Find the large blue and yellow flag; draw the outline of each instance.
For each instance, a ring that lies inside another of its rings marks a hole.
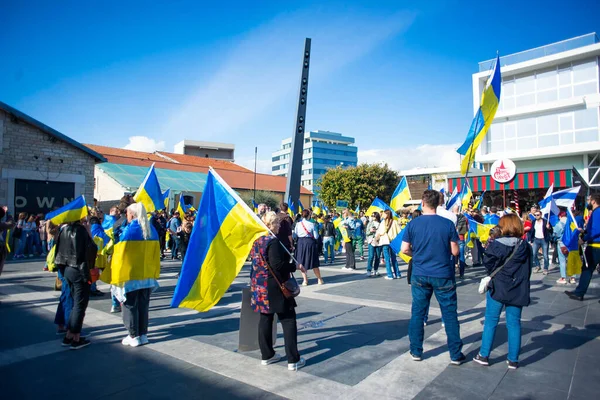
[[[475,221],[472,217],[467,214],[464,214],[468,221],[468,232],[467,236],[468,246],[470,243],[472,248],[472,245],[469,240],[477,238],[480,242],[485,243],[489,240],[489,234],[491,229],[497,225],[493,224],[482,224]]]
[[[292,197],[288,197],[288,215],[294,220],[296,216],[296,212],[295,205],[291,198]]]
[[[477,149],[483,140],[495,116],[500,101],[501,87],[501,76],[499,55],[497,57],[494,68],[483,92],[480,106],[475,116],[465,141],[461,147],[456,152],[464,156],[461,165],[461,174],[466,174],[475,159],[475,154]]]
[[[381,214],[384,210],[390,210],[394,219],[398,219],[398,216],[393,209],[384,202],[377,197],[376,197],[372,204],[371,205],[367,210],[364,215],[371,216],[373,212],[377,212]]]
[[[160,247],[158,234],[154,228],[150,225],[151,234],[149,239],[144,239],[142,229],[137,218],[128,223],[123,229],[119,237],[119,241],[114,245],[112,260],[110,267],[105,268],[100,278],[104,282],[114,285],[119,285],[125,282],[133,280],[158,279],[160,272]]]
[[[405,175],[400,181],[393,194],[390,203],[391,208],[394,210],[400,210],[404,205],[407,201],[411,200],[411,196],[407,181]]]
[[[301,214],[303,212],[304,208],[304,207],[301,201],[300,200],[299,198],[298,200],[298,208],[297,212]]]
[[[562,241],[564,245],[569,251],[567,258],[567,275],[570,276],[580,274],[582,269],[582,262],[579,250],[579,232],[577,223],[570,208],[567,211],[567,219],[561,241]]]
[[[46,214],[45,219],[50,220],[53,224],[57,225],[78,221],[89,215],[88,214],[88,208],[86,204],[85,199],[83,195],[82,195],[72,201],[59,209]]]
[[[154,166],[154,164],[152,164],[134,197],[134,201],[143,203],[147,212],[152,212],[156,210],[160,210],[164,208],[164,198],[158,180]]]
[[[188,207],[185,203],[183,192],[182,192],[179,197],[178,205],[176,211],[180,212],[180,216],[182,219],[189,210],[189,205]]]
[[[270,232],[267,228],[245,203],[220,177],[212,168],[208,174],[200,205],[189,243],[186,255],[172,301],[170,306],[190,308],[200,311],[208,311],[220,300],[240,271],[256,239]]]

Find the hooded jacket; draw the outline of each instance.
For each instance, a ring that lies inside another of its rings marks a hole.
[[[500,268],[511,255],[516,245],[518,246],[514,255],[502,269],[492,278],[491,285],[490,294],[493,299],[506,305],[515,306],[528,306],[530,303],[530,278],[532,270],[532,250],[530,244],[523,240],[511,237],[501,237],[490,243],[484,254],[484,265],[490,274],[498,268]]]

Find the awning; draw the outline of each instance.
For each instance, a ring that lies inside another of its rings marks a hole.
[[[207,177],[207,173],[181,171],[156,168],[156,173],[163,190],[170,188],[172,193],[187,192],[203,192]],[[137,190],[148,171],[148,167],[109,163],[103,163],[96,166],[117,182],[123,187],[133,191]]]
[[[468,182],[473,192],[481,192],[485,190],[491,191],[498,190],[532,189],[547,188],[554,183],[554,188],[559,188],[570,187],[572,183],[572,170],[561,170],[534,172],[517,173],[515,177],[511,182],[504,184],[499,183],[493,180],[490,175],[469,177]],[[449,192],[452,192],[453,188],[457,187],[461,189],[463,184],[464,178],[448,178],[448,184]]]

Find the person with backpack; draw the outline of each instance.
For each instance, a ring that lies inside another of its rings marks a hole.
[[[502,310],[505,309],[506,319],[506,325],[508,332],[508,348],[507,363],[509,369],[517,369],[521,344],[521,321],[522,309],[530,304],[530,280],[533,264],[533,254],[530,244],[522,238],[524,233],[523,224],[519,217],[514,214],[509,214],[502,217],[499,221],[499,227],[501,235],[489,244],[484,255],[484,265],[490,275],[495,273],[490,281],[486,295],[486,310],[481,347],[473,361],[481,365],[488,366],[495,335]]]

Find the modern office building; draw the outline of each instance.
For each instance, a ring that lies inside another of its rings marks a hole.
[[[596,32],[541,47],[505,56],[500,58],[502,85],[499,109],[485,139],[478,150],[475,159],[482,164],[482,170],[472,169],[468,179],[473,192],[491,191],[495,204],[510,204],[514,197],[518,197],[520,202],[529,203],[538,201],[550,185],[554,184],[554,188],[571,187],[574,181],[583,178],[583,186],[600,189],[600,146],[599,113],[600,99],[599,72],[600,40]],[[490,168],[493,162],[500,159],[510,159],[516,164],[516,177],[511,181],[503,185],[491,179]],[[493,66],[494,60],[479,62],[479,71],[473,75],[473,108],[475,113],[480,105],[482,91]],[[446,171],[446,188],[461,187],[464,181],[456,171]],[[441,179],[437,170],[437,176],[430,177],[432,182]],[[463,141],[463,137],[457,137],[456,142]]]
[[[353,145],[355,142],[354,138],[343,135],[339,133],[318,130],[305,133],[302,169],[301,185],[316,193],[318,192],[318,187],[315,187],[317,180],[330,168],[334,168],[338,166],[347,167],[353,167],[357,165],[357,147]],[[272,174],[279,176],[287,176],[290,159],[292,140],[290,137],[282,141],[281,149],[272,154]]]

